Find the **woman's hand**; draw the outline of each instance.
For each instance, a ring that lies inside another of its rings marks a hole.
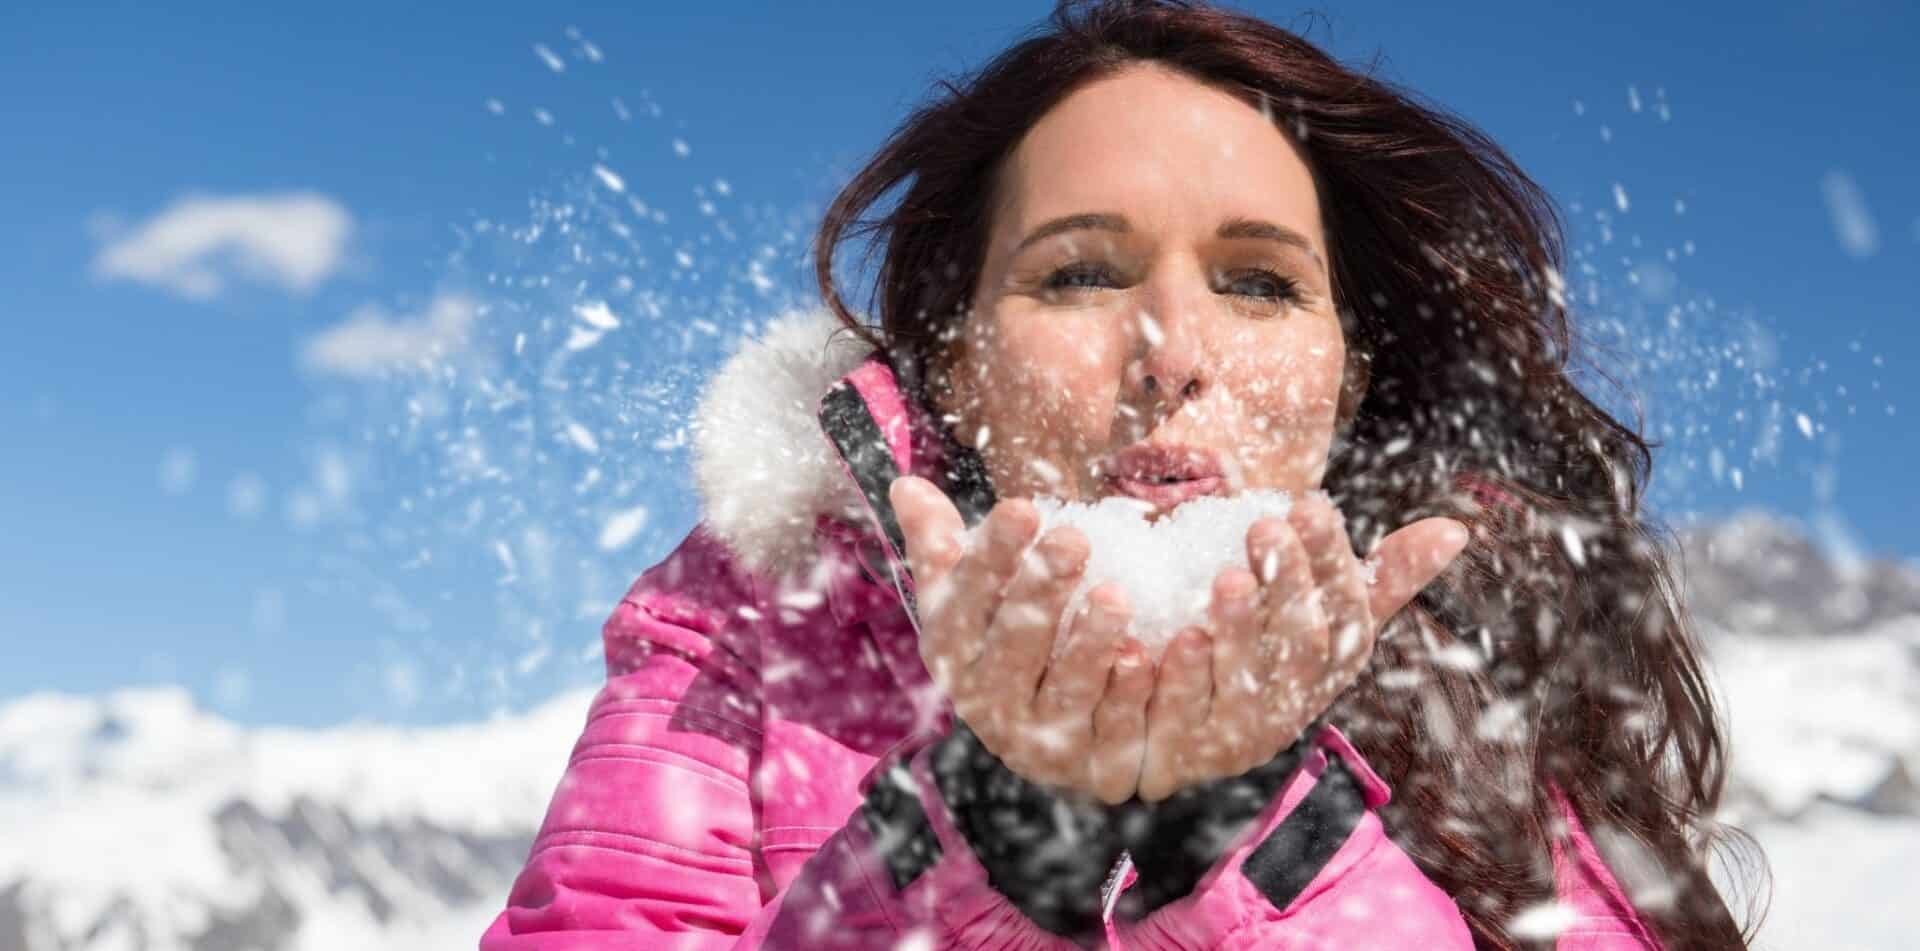
[[[904,537],[917,592],[921,656],[936,683],[951,699],[956,714],[1007,767],[1029,780],[1092,794],[1111,806],[1134,795],[1145,750],[1146,706],[1155,681],[1143,647],[1124,634],[1131,614],[1123,589],[1111,583],[1095,587],[1069,624],[1064,653],[1051,664],[1056,630],[1089,557],[1089,544],[1081,531],[1065,526],[1050,531],[1023,557],[1037,530],[1040,516],[1028,500],[1015,499],[999,502],[987,517],[981,543],[964,551],[965,524],[954,506],[933,483],[908,475],[891,484],[890,497]]]
[[[1231,567],[1215,578],[1207,629],[1189,628],[1176,637],[1160,661],[1148,710],[1147,749],[1137,789],[1142,799],[1156,802],[1187,786],[1243,773],[1269,760],[1287,746],[1351,684],[1369,660],[1380,626],[1444,569],[1464,547],[1469,537],[1463,524],[1444,518],[1426,518],[1390,534],[1379,546],[1375,584],[1368,585],[1364,567],[1353,552],[1341,516],[1322,495],[1300,497],[1284,520],[1273,516],[1257,521],[1246,535],[1251,570]]]

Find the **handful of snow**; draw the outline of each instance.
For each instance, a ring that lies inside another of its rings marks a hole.
[[[1146,519],[1151,509],[1134,499],[1110,496],[1091,504],[1040,497],[1032,499],[1041,519],[1035,542],[1056,526],[1073,525],[1084,533],[1091,547],[1087,567],[1062,617],[1062,634],[1092,588],[1111,580],[1126,589],[1132,613],[1128,633],[1145,645],[1156,660],[1176,633],[1188,626],[1206,624],[1213,579],[1231,565],[1247,566],[1246,533],[1260,517],[1287,515],[1293,500],[1285,491],[1249,490],[1230,497],[1206,496],[1189,499],[1155,521]],[[984,529],[984,522],[969,531],[970,546]],[[1063,638],[1056,635],[1053,652],[1060,653]]]

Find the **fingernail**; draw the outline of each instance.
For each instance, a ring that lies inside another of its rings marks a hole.
[[[1223,582],[1224,594],[1228,600],[1244,603],[1249,603],[1259,587],[1258,579],[1251,572],[1243,570],[1235,570],[1228,572]]]
[[[1067,574],[1076,567],[1076,553],[1068,544],[1048,538],[1039,545],[1040,554],[1049,572],[1056,576]]]
[[[999,542],[1007,544],[1022,544],[1030,540],[1031,527],[1019,513],[1010,510],[997,518],[989,517],[988,524],[989,534]]]

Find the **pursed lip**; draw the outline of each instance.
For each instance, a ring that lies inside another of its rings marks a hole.
[[[1139,444],[1120,451],[1110,456],[1106,468],[1106,481],[1116,492],[1151,503],[1164,512],[1191,498],[1218,493],[1226,487],[1224,471],[1216,454],[1210,451],[1179,444]]]
[[[1147,482],[1118,476],[1109,478],[1108,484],[1122,494],[1151,503],[1159,509],[1168,510],[1192,498],[1218,493],[1225,485],[1225,478],[1217,476],[1168,482]]]

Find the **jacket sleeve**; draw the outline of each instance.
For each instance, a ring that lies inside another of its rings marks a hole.
[[[609,680],[597,697],[506,906],[480,941],[481,951],[552,951],[556,949],[730,949],[764,904],[749,778],[760,753],[760,684],[757,634],[740,611],[743,579],[730,573],[698,531],[669,558],[642,576],[603,628]]]
[[[741,945],[765,951],[877,951],[900,948],[937,948],[961,951],[1078,951],[1079,944],[1039,927],[989,881],[989,875],[956,825],[955,817],[941,796],[932,761],[942,744],[922,735],[887,755],[867,778],[863,803],[811,858],[796,879],[762,913]]]
[[[1568,827],[1567,841],[1571,851],[1557,839],[1552,843],[1558,900],[1568,914],[1568,922],[1558,935],[1557,951],[1658,951],[1662,946],[1635,911],[1624,890],[1608,868],[1569,801],[1557,786],[1549,789]]]

